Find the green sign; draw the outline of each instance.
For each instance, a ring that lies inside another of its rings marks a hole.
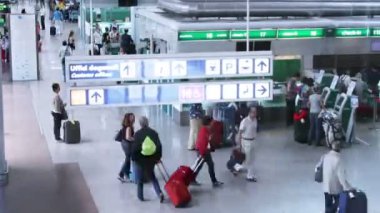
[[[380,37],[380,28],[372,28],[370,31],[370,36],[373,37]]]
[[[228,40],[230,36],[229,37],[229,32],[228,30],[224,30],[222,31],[185,31],[179,32],[179,37],[177,38],[181,41],[187,41],[206,40]]]
[[[354,38],[363,37],[368,37],[369,35],[369,28],[337,28],[335,31],[335,36],[338,37],[356,37]]]
[[[325,37],[325,30],[321,28],[316,28],[312,29],[279,29],[278,32],[277,38],[284,39],[303,38],[318,38]]]
[[[265,29],[263,30],[250,30],[249,34],[249,38],[252,39],[275,39],[277,35],[277,30],[273,29]],[[230,36],[231,39],[246,39],[246,31],[244,30],[232,30]]]

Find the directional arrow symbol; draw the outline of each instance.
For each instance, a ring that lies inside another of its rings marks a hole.
[[[91,98],[95,98],[95,102],[97,103],[99,98],[103,98],[102,97],[98,92],[95,92],[91,97]]]
[[[267,64],[263,61],[262,61],[256,66],[260,67],[260,70],[263,71],[264,67],[267,67]]]
[[[261,89],[260,89],[256,91],[262,92],[261,95],[264,95],[265,94],[267,90],[266,87],[265,88],[262,84],[261,86]]]
[[[180,64],[177,64],[175,67],[175,69],[179,72],[185,68]]]

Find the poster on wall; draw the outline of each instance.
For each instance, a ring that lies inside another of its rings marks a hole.
[[[29,14],[11,14],[10,17],[10,43],[11,55],[12,77],[12,81],[19,81],[38,80],[38,65],[37,58],[36,35],[36,24],[35,15]]]

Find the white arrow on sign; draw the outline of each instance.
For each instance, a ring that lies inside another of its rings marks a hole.
[[[103,105],[104,103],[104,90],[102,89],[89,89],[88,91],[88,95],[89,105]]]
[[[171,68],[172,76],[178,77],[176,76],[186,76],[187,74],[187,62],[183,60],[184,61],[172,61],[171,66]]]
[[[136,72],[136,62],[130,61],[128,62],[126,62],[120,63],[120,77],[123,79],[135,79],[137,77]]]
[[[258,74],[265,74],[270,72],[270,65],[269,60],[270,62],[269,58],[256,58],[255,61],[255,73]]]
[[[270,83],[268,82],[257,82],[259,83],[255,83],[255,98],[259,99],[262,98],[270,98],[270,91],[271,93]]]

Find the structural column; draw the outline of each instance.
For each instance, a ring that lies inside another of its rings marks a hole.
[[[0,72],[0,118],[0,185],[6,185],[8,181],[8,168],[7,163],[5,157],[5,147],[4,126],[4,116],[3,109],[4,103],[3,98],[2,79],[3,81],[2,69]]]

